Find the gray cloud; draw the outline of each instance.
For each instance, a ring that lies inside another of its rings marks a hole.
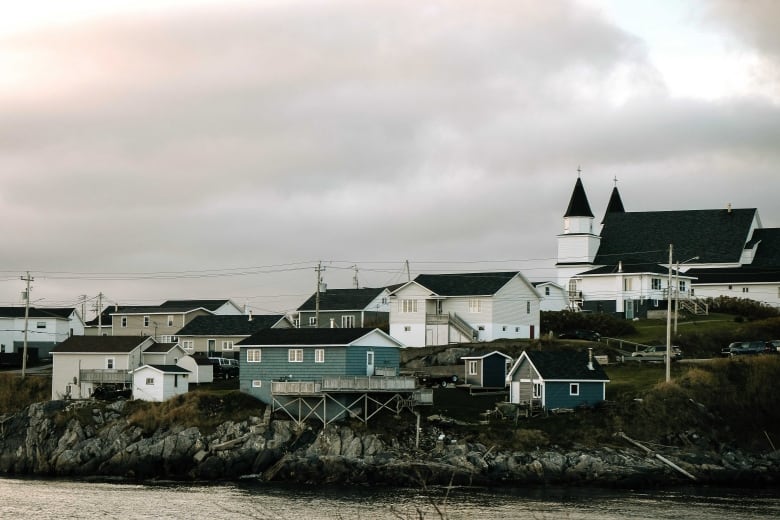
[[[555,238],[580,163],[595,213],[601,212],[616,175],[629,210],[721,206],[725,199],[760,209],[766,225],[780,225],[772,194],[779,190],[770,166],[777,163],[778,107],[757,98],[711,102],[669,99],[661,75],[649,63],[644,43],[574,2],[414,2],[326,2],[294,2],[271,6],[247,5],[101,19],[4,38],[0,56],[25,56],[17,83],[0,83],[0,110],[5,124],[0,129],[0,218],[21,223],[6,239],[1,262],[10,269],[96,273],[200,270],[334,260],[328,275],[331,286],[350,285],[350,263],[364,262],[364,284],[387,283],[397,277],[404,258],[423,269],[492,268],[491,260],[509,260],[537,280],[554,274],[530,261],[554,256]],[[36,290],[66,299],[78,294],[109,290],[120,300],[178,297],[235,296],[266,307],[288,308],[311,290],[314,273],[297,268],[274,273],[165,281],[83,281],[41,277]],[[15,301],[17,282],[0,283],[0,299]],[[745,189],[746,177],[762,185],[762,190]]]

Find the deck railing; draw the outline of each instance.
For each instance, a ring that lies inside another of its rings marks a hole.
[[[382,376],[327,376],[318,381],[272,381],[271,386],[271,393],[277,395],[310,395],[325,392],[373,392],[414,391],[417,387],[416,378],[401,376],[386,377]]]
[[[97,383],[101,384],[108,383],[128,383],[132,382],[132,375],[127,370],[107,369],[81,369],[79,372],[79,381],[84,382]]]

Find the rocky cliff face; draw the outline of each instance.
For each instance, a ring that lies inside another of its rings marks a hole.
[[[638,449],[537,450],[528,452],[505,452],[474,443],[457,442],[442,436],[425,440],[430,449],[418,450],[405,439],[387,439],[373,433],[358,433],[346,426],[336,424],[317,431],[310,429],[297,430],[293,422],[254,417],[240,423],[222,423],[213,434],[204,435],[196,428],[183,425],[148,435],[128,422],[122,401],[103,407],[91,402],[54,401],[34,404],[21,413],[4,417],[0,422],[0,474],[148,479],[213,480],[254,476],[259,479],[295,482],[416,486],[439,484],[589,484],[623,486],[666,484],[677,481],[693,482],[663,461]],[[780,451],[753,457],[742,453],[673,453],[666,456],[703,483],[767,485],[780,481]]]

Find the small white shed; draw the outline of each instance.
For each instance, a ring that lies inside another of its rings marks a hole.
[[[190,373],[187,369],[174,365],[150,365],[146,364],[132,371],[133,381],[133,388],[132,395],[134,399],[161,402],[177,395],[183,394],[188,392],[189,377]]]
[[[176,364],[181,367],[186,369],[190,372],[189,381],[190,384],[213,383],[213,365],[206,357],[200,356],[194,356],[186,355],[179,359]]]

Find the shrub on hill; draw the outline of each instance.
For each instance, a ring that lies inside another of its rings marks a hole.
[[[575,329],[581,329],[594,330],[603,336],[612,337],[624,336],[636,333],[636,330],[632,323],[609,314],[572,312],[568,311],[541,311],[540,326],[543,335],[551,331],[556,334],[562,332]]]
[[[12,413],[20,411],[30,404],[36,402],[45,401],[51,398],[51,380],[49,377],[33,376],[27,376],[23,380],[19,374],[11,373],[0,374],[0,415],[7,413]]]
[[[722,296],[715,298],[707,298],[710,312],[722,313],[735,315],[738,320],[746,320],[750,321],[755,320],[776,317],[780,316],[780,310],[774,307],[752,300],[744,298],[736,298]]]

